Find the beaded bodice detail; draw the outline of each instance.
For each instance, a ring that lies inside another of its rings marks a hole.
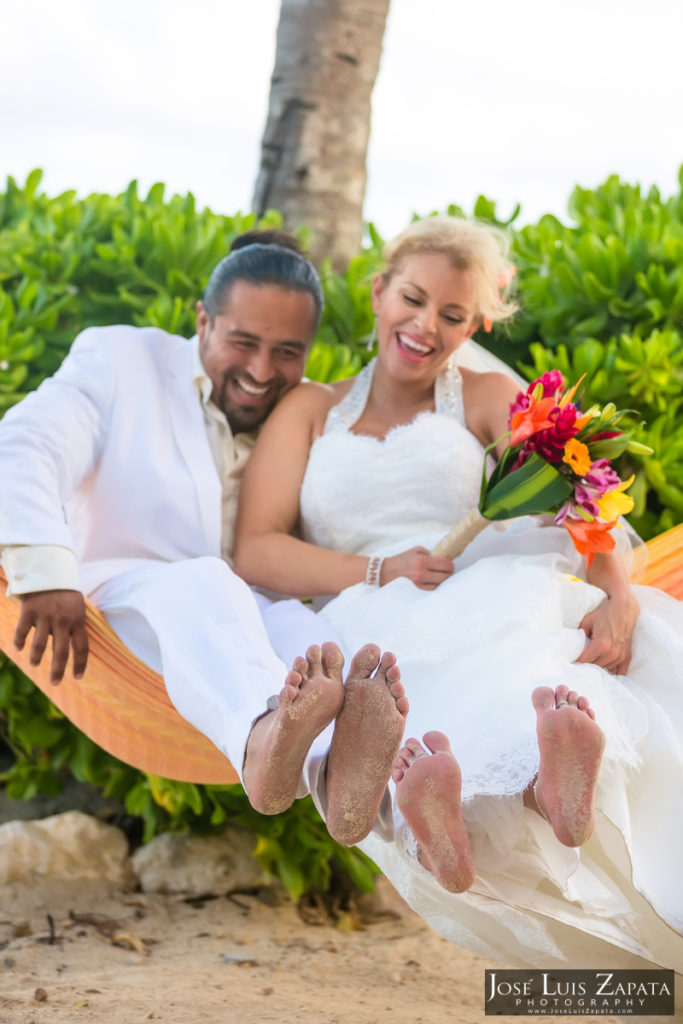
[[[391,554],[418,543],[432,543],[478,502],[483,462],[483,447],[465,426],[461,373],[453,362],[438,377],[435,387],[435,412],[421,412],[409,423],[392,428],[384,439],[350,432],[366,406],[372,382],[374,362],[364,368],[343,400],[331,409],[322,434],[312,446],[301,492],[301,525],[303,537],[321,547],[357,554]]]

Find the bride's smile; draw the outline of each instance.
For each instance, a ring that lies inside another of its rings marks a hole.
[[[415,361],[419,361],[434,352],[434,348],[431,346],[422,342],[413,335],[406,332],[397,332],[396,339],[400,349],[406,357]]]

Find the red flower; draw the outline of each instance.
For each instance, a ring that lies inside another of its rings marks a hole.
[[[598,441],[612,438],[622,436],[622,432],[618,431],[610,431],[606,430],[597,433],[590,438],[590,442]]]
[[[577,416],[577,408],[571,404],[561,408],[556,406],[550,416],[550,425],[529,437],[524,446],[527,451],[525,458],[533,451],[537,452],[542,459],[554,463],[562,462],[566,444],[577,432],[575,425]]]

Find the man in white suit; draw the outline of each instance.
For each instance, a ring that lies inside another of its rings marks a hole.
[[[190,342],[155,328],[114,327],[86,329],[76,340],[58,372],[5,416],[0,426],[0,548],[11,594],[20,597],[22,606],[14,644],[21,649],[32,629],[31,662],[38,664],[52,635],[51,681],[60,683],[70,654],[75,677],[84,675],[88,652],[84,621],[84,593],[98,605],[129,648],[163,676],[171,699],[181,714],[211,738],[243,776],[248,738],[257,719],[261,723],[251,739],[245,785],[255,807],[269,814],[282,810],[296,797],[318,786],[324,741],[309,751],[310,744],[338,712],[342,702],[341,653],[331,644],[286,676],[293,657],[330,636],[299,601],[270,602],[250,590],[229,568],[240,476],[259,427],[278,400],[300,380],[322,310],[323,296],[316,272],[289,237],[270,235],[247,238],[217,266],[197,307],[197,335]],[[284,735],[293,721],[297,739]]]

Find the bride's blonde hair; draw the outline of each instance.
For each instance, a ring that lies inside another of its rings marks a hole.
[[[436,216],[416,220],[384,246],[383,257],[387,267],[384,277],[387,282],[399,268],[404,258],[415,253],[436,252],[445,254],[456,268],[469,270],[473,277],[478,306],[477,312],[480,319],[492,323],[509,319],[518,309],[517,303],[509,297],[515,269],[508,258],[510,244],[508,236],[504,231],[482,222],[449,216]]]

